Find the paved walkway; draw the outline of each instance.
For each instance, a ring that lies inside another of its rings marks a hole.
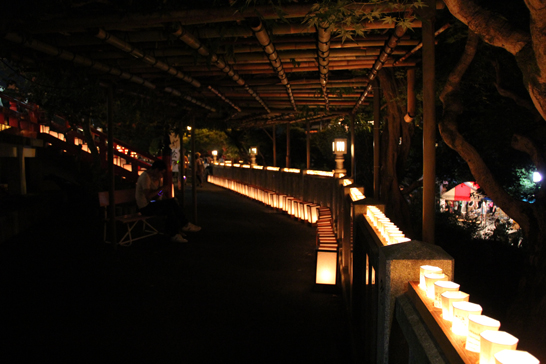
[[[58,362],[251,363],[351,363],[348,331],[341,295],[314,291],[314,229],[270,208],[219,187],[207,184],[198,190],[198,222],[204,230],[190,235],[188,244],[174,244],[161,237],[137,241],[130,247],[113,251],[110,245],[99,242],[102,230],[96,216],[81,213],[76,201],[63,205],[62,211],[74,209],[67,214],[57,212],[53,220],[0,245],[0,347],[0,361],[5,362],[21,362],[26,360]]]

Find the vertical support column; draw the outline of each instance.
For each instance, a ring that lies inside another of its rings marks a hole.
[[[435,0],[426,0],[427,6],[423,12],[422,40],[423,46],[422,68],[423,70],[423,213],[422,238],[424,242],[434,244],[435,226],[435,153],[436,131],[435,100],[435,92],[434,88],[435,80],[435,37],[434,33],[435,15]]]
[[[353,179],[355,182],[356,174],[355,151],[355,131],[354,126],[355,118],[355,114],[351,114],[350,127],[350,141],[351,169],[351,176]]]
[[[373,82],[374,98],[373,102],[374,125],[373,132],[374,164],[374,197],[379,200],[380,196],[380,90],[378,82],[375,78]]]
[[[185,132],[184,122],[181,121],[179,127],[180,149],[179,173],[178,182],[178,186],[181,193],[179,194],[180,198],[179,202],[182,207],[184,207],[185,201],[185,181],[186,183],[185,177],[186,171],[185,156],[185,152],[183,142],[183,136]]]
[[[273,125],[272,133],[273,145],[273,166],[276,167],[277,165],[277,157],[276,138],[276,125]]]
[[[285,167],[288,168],[290,168],[290,123],[287,123],[286,126],[286,163]]]
[[[110,85],[107,92],[107,101],[108,135],[108,169],[109,191],[109,199],[108,214],[110,218],[109,225],[112,243],[114,248],[117,248],[116,221],[115,220],[115,200],[114,196],[115,188],[114,163],[114,134],[113,130],[114,126],[113,117],[113,87]]]
[[[306,138],[306,169],[309,170],[310,168],[311,163],[310,158],[310,122],[308,119],[306,122],[306,131],[307,129]]]
[[[195,145],[195,115],[192,114],[191,119],[191,152],[192,180],[192,197],[193,215],[194,223],[197,223],[197,204],[196,185],[197,181],[196,164],[195,152],[196,154]]]
[[[416,112],[416,107],[415,84],[415,68],[409,68],[407,71],[407,113],[405,117],[405,121],[409,123],[414,119]]]
[[[26,195],[27,193],[26,175],[25,158],[25,153],[24,146],[18,144],[17,149],[17,159],[18,169],[19,189],[18,193],[22,195]]]

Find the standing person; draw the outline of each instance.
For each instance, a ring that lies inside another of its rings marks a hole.
[[[203,182],[205,167],[203,159],[200,156],[202,155],[198,152],[196,152],[195,155],[195,163],[197,182],[199,187],[203,187]]]
[[[147,216],[160,215],[166,215],[167,219],[166,224],[166,233],[173,242],[189,242],[181,235],[185,232],[195,232],[201,230],[201,227],[195,225],[188,221],[181,207],[175,198],[161,199],[164,192],[161,182],[167,167],[164,161],[158,160],[152,164],[151,168],[140,175],[137,181],[135,196],[139,212],[143,215]]]

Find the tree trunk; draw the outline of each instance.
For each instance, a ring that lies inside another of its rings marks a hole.
[[[382,158],[381,167],[381,200],[386,202],[387,213],[398,226],[410,237],[414,237],[415,233],[411,221],[408,204],[400,189],[400,178],[404,172],[405,163],[409,154],[411,144],[411,140],[414,130],[413,124],[404,122],[405,106],[399,102],[405,87],[395,76],[392,70],[383,69],[377,74],[382,88],[387,105],[386,117],[387,121],[383,130],[382,142],[381,146],[382,150],[381,154]]]

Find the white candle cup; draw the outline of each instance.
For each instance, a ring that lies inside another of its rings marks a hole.
[[[468,302],[464,301],[456,302],[452,303],[453,307],[452,332],[457,335],[466,336],[468,335],[469,315],[481,315],[482,311],[482,307],[478,304]]]
[[[452,321],[453,311],[453,303],[463,301],[469,302],[469,296],[467,293],[460,291],[447,291],[441,294],[442,300],[442,315],[443,319],[448,321]]]
[[[512,350],[502,350],[494,355],[496,364],[540,364],[540,361],[535,357],[526,351]]]
[[[448,278],[445,274],[441,273],[437,274],[438,273],[434,273],[430,274],[426,274],[425,276],[425,280],[426,292],[427,297],[434,300],[435,298],[435,288],[434,283],[437,281],[446,281],[449,279]]]
[[[481,315],[469,315],[468,328],[468,334],[466,342],[466,349],[472,352],[480,353],[480,334],[484,331],[489,330],[494,331],[498,331],[500,327],[500,322],[487,316]]]
[[[480,364],[495,364],[495,354],[501,351],[506,349],[511,350],[515,350],[517,346],[519,340],[515,337],[508,333],[503,331],[499,331],[485,330],[480,335]]]
[[[425,275],[434,273],[438,274],[443,272],[441,268],[434,266],[426,265],[424,265],[420,267],[420,280],[419,287],[423,290],[425,291],[426,289]]]
[[[438,281],[434,282],[434,294],[435,296],[434,307],[442,309],[442,299],[441,294],[447,291],[458,291],[460,287],[460,285],[451,281],[446,281],[440,280],[442,281]]]

